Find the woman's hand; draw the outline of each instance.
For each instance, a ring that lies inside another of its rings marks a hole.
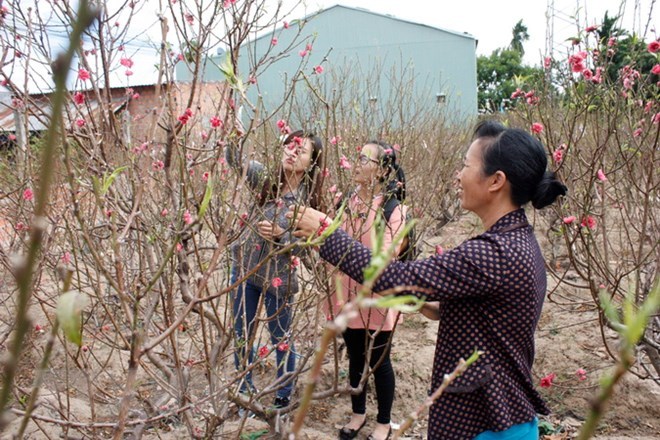
[[[431,320],[440,320],[440,303],[437,301],[428,302],[424,303],[420,311],[424,316]]]
[[[308,207],[295,206],[291,205],[286,215],[287,218],[291,219],[294,229],[293,236],[301,238],[306,238],[317,234],[328,226],[333,220],[326,214]]]
[[[280,238],[284,233],[286,231],[277,224],[270,221],[265,220],[257,223],[257,231],[261,237],[267,240],[276,240]]]

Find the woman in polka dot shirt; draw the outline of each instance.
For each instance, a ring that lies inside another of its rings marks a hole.
[[[424,294],[411,290],[397,294],[414,294],[432,301],[440,301],[440,313],[431,387],[437,390],[444,376],[454,369],[461,358],[467,358],[476,348],[484,352],[479,360],[449,386],[444,394],[431,406],[427,438],[448,440],[459,439],[538,439],[537,414],[548,414],[548,409],[533,385],[531,371],[534,358],[534,333],[541,311],[546,291],[546,273],[542,253],[522,207],[529,202],[538,209],[548,206],[568,190],[547,169],[547,157],[542,144],[527,132],[517,129],[508,129],[496,122],[486,121],[476,127],[474,139],[466,154],[462,170],[457,174],[462,207],[473,212],[482,220],[485,232],[464,242],[454,249],[422,260],[391,262],[374,285],[373,292],[388,291],[398,286],[416,286],[424,290]],[[363,272],[372,257],[370,251],[339,228],[320,246],[320,256],[359,283],[363,283]],[[296,236],[306,237],[314,233],[325,214],[308,208],[298,214]]]

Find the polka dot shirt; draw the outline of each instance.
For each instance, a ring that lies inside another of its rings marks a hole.
[[[468,358],[477,348],[485,354],[450,386],[430,409],[428,439],[471,439],[485,430],[502,431],[514,425],[531,421],[538,414],[549,414],[548,409],[533,385],[531,371],[534,358],[534,332],[539,319],[546,291],[546,273],[541,251],[523,210],[519,209],[502,217],[486,232],[464,242],[453,250],[418,261],[395,261],[390,264],[375,284],[373,292],[381,292],[399,286],[416,286],[426,290],[423,294],[414,289],[400,294],[414,294],[432,301],[440,301],[440,315],[432,378],[432,391],[438,388],[445,374],[452,372],[461,358]],[[336,230],[320,248],[320,255],[359,283],[363,283],[363,272],[371,258],[371,251],[341,230]]]

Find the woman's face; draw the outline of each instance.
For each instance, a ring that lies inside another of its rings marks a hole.
[[[483,172],[483,163],[482,159],[483,141],[477,138],[470,146],[465,157],[463,167],[457,176],[457,181],[459,189],[459,195],[461,200],[461,204],[464,209],[478,213],[481,207],[483,207],[488,196],[488,187],[489,183],[487,178]]]
[[[372,144],[365,144],[362,148],[356,165],[354,169],[353,177],[353,181],[357,184],[369,186],[374,184],[382,174],[381,168],[378,160],[379,146]]]
[[[301,143],[292,142],[284,147],[282,155],[282,165],[284,170],[288,172],[299,173],[304,173],[311,166],[313,148],[311,140],[308,138],[303,138]]]

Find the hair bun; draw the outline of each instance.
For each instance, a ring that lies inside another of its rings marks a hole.
[[[533,207],[537,209],[543,208],[551,204],[560,196],[565,195],[568,191],[567,187],[557,179],[555,173],[547,170],[537,186],[531,200]]]

